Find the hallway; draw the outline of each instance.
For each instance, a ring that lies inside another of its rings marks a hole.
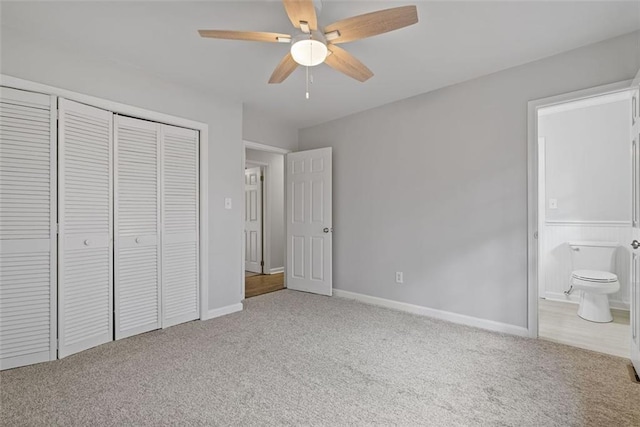
[[[269,275],[261,275],[249,272],[245,272],[245,298],[250,298],[255,296],[264,294],[284,289],[284,273],[273,274]]]

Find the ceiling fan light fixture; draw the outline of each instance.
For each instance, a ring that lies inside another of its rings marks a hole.
[[[304,66],[315,66],[324,62],[328,54],[328,51],[324,37],[319,32],[313,32],[310,34],[303,34],[296,37],[292,40],[291,54],[295,62]]]

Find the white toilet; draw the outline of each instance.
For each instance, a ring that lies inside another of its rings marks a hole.
[[[613,273],[615,262],[615,254],[619,244],[615,242],[569,242],[572,258],[571,288],[566,292],[567,296],[574,291],[581,291],[578,316],[589,321],[601,323],[611,322],[613,318],[610,309],[608,295],[617,292],[620,288],[618,277]]]

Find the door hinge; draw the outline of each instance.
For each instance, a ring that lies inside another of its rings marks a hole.
[[[59,234],[59,223],[56,223],[56,234]]]
[[[264,266],[264,261],[261,261],[260,264],[262,266]]]
[[[536,230],[533,235],[534,239],[538,239],[538,233]]]
[[[264,176],[260,176],[260,181],[263,182],[264,180]]]

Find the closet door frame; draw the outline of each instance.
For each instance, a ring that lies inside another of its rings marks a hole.
[[[50,314],[50,360],[56,360],[58,349],[58,331],[57,327],[58,311],[58,296],[57,292],[58,286],[58,234],[59,230],[57,204],[58,206],[58,166],[57,157],[58,153],[57,146],[58,141],[57,128],[57,118],[58,114],[57,109],[57,97],[50,94],[50,112],[51,122],[50,126],[51,138],[50,156],[51,162],[51,174],[50,181],[51,185],[50,200],[51,217],[50,222],[50,268],[51,274],[50,279],[51,283]]]
[[[205,123],[182,118],[92,96],[11,76],[0,74],[0,85],[12,88],[42,93],[64,98],[114,112],[119,114],[199,131],[199,259],[200,319],[204,320],[235,311],[242,310],[242,304],[218,309],[209,310],[208,306],[209,296],[209,269],[204,267],[208,266],[209,216],[209,185],[208,181],[209,173],[209,125]],[[243,253],[239,252],[237,258],[240,267],[243,258]]]
[[[57,121],[58,112],[57,107],[57,97],[50,94],[51,140],[51,197],[50,206],[51,212],[50,227],[50,239],[51,243],[50,248],[51,289],[50,308],[51,315],[50,338],[51,343],[50,348],[50,360],[56,360],[58,355],[58,331],[57,327],[58,311],[58,296],[57,292],[58,288],[58,235],[59,231],[58,214],[57,205],[58,207],[58,152],[57,147],[58,139],[57,130],[58,126]]]

